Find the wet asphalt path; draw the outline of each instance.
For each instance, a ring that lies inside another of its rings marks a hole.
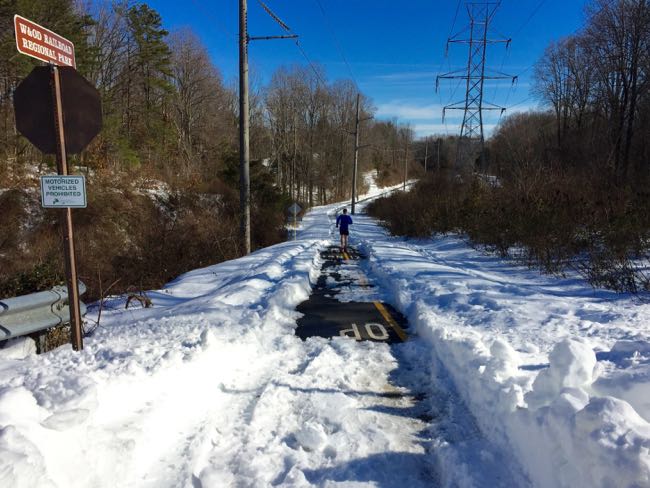
[[[345,336],[358,341],[365,340],[392,343],[404,342],[407,338],[405,329],[406,323],[404,317],[391,306],[378,300],[372,283],[365,274],[361,265],[365,257],[355,249],[350,247],[344,252],[337,246],[331,246],[320,253],[323,260],[320,276],[308,300],[300,304],[296,309],[304,315],[297,322],[296,334],[303,339],[314,336],[329,337]]]

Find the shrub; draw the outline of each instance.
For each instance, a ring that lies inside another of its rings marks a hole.
[[[369,212],[382,220],[391,233],[418,237],[455,232],[465,234],[474,245],[552,273],[560,273],[574,268],[595,286],[604,286],[619,291],[635,292],[648,289],[649,280],[645,272],[648,264],[650,236],[650,194],[627,187],[615,186],[600,176],[576,171],[529,168],[492,185],[477,177],[459,177],[441,173],[422,181],[409,193],[400,193],[378,200],[369,206]]]

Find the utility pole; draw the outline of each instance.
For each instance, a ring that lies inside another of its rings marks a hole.
[[[359,132],[360,100],[360,95],[358,92],[356,100],[356,107],[355,130],[354,134],[355,138],[354,164],[353,168],[352,183],[351,210],[351,214],[354,215],[355,213],[355,207],[357,195],[357,181],[358,161],[359,139]]]
[[[346,129],[340,129],[355,137],[352,183],[351,212],[351,214],[355,214],[355,207],[357,199],[357,184],[358,162],[358,150],[370,146],[370,144],[363,145],[359,145],[360,133],[360,123],[372,119],[372,115],[364,118],[360,118],[360,93],[357,93],[356,106],[355,128],[354,132],[351,132]]]
[[[406,184],[408,176],[408,135],[407,133],[406,140],[404,166],[404,175],[403,190],[406,191]]]
[[[441,168],[440,165],[440,148],[442,140],[441,138],[438,138],[437,143],[437,170],[439,173]]]
[[[425,173],[427,172],[427,168],[428,152],[428,147],[429,139],[427,136],[426,141],[425,148],[425,152],[424,167]]]
[[[248,74],[248,48],[247,13],[247,0],[239,0],[239,96],[240,175],[240,237],[244,254],[249,255],[251,250],[250,205],[250,160],[249,137],[249,97]]]
[[[457,150],[456,166],[462,168],[472,163],[477,152],[482,166],[484,157],[484,142],[483,111],[488,110],[496,110],[504,112],[505,108],[485,101],[483,96],[484,80],[512,79],[512,84],[516,82],[517,78],[497,71],[489,70],[491,74],[486,74],[485,62],[486,58],[487,44],[504,43],[509,47],[511,39],[488,39],[489,25],[500,5],[500,1],[486,2],[469,1],[465,4],[470,21],[470,26],[461,32],[469,32],[469,39],[457,39],[458,33],[447,40],[447,47],[452,43],[468,44],[469,48],[467,67],[462,70],[458,70],[437,76],[435,90],[439,90],[439,79],[457,79],[466,81],[466,92],[465,99],[447,106],[443,108],[443,122],[447,110],[464,110],[464,115]]]
[[[244,254],[248,255],[251,251],[250,195],[250,152],[249,141],[250,121],[249,98],[248,65],[248,45],[250,41],[257,40],[286,39],[294,39],[299,36],[290,33],[290,28],[279,19],[263,2],[259,2],[265,10],[289,35],[275,36],[249,37],[247,26],[247,0],[239,0],[239,109],[240,153],[240,237]]]

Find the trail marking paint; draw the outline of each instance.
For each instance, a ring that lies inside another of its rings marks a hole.
[[[386,321],[393,329],[399,337],[401,341],[405,342],[408,337],[406,333],[397,323],[382,303],[377,301],[373,301],[374,305]]]

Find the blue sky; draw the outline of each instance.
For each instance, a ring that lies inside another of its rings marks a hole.
[[[324,66],[329,80],[353,77],[362,91],[372,99],[379,118],[395,118],[404,123],[410,123],[419,137],[437,133],[458,133],[462,112],[448,112],[445,125],[441,121],[442,105],[464,99],[464,87],[453,81],[442,82],[439,94],[435,90],[435,78],[438,73],[461,68],[467,63],[467,47],[460,45],[451,46],[446,58],[445,47],[458,5],[458,0],[264,0],[267,5],[300,36],[300,42],[310,60]],[[514,75],[521,75],[515,88],[507,81],[486,83],[485,97],[488,101],[508,107],[508,113],[536,107],[539,103],[530,96],[532,66],[549,42],[575,32],[583,25],[585,0],[503,0],[492,25],[494,36],[513,37],[509,51],[501,45],[490,47],[487,54],[488,65]],[[237,77],[238,0],[184,0],[149,0],[149,4],[161,13],[165,27],[169,30],[189,26],[200,36],[227,82]],[[265,83],[279,66],[307,62],[291,40],[253,42],[249,49],[252,79],[257,85]],[[283,33],[256,0],[249,0],[249,35],[278,35]],[[468,24],[465,1],[461,1],[454,32],[462,31]],[[484,121],[488,135],[498,120],[498,116],[486,114]],[[320,11],[319,1],[326,14]]]

